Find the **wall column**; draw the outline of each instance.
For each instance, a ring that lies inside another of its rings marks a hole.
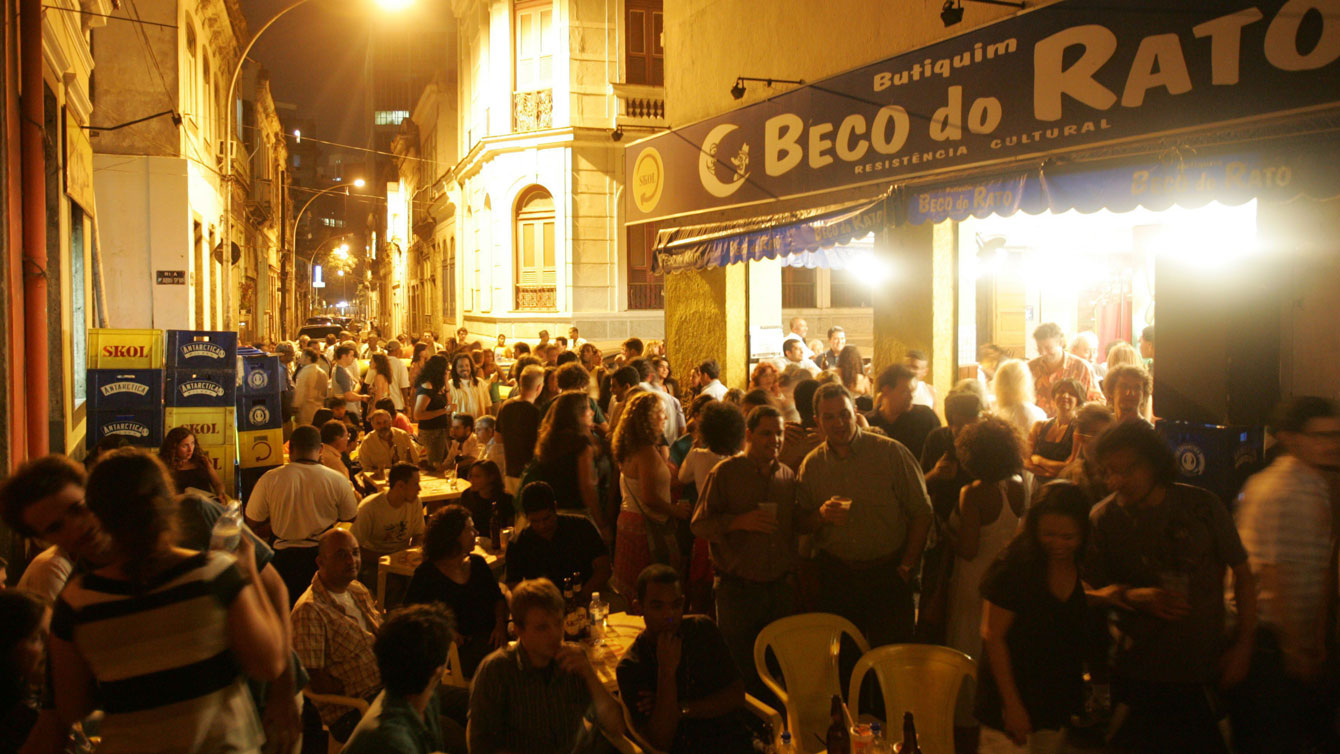
[[[665,279],[665,325],[667,349],[675,375],[683,387],[691,369],[706,360],[715,358],[722,367],[721,381],[731,387],[743,387],[747,381],[749,308],[748,265],[736,264],[702,271],[689,270],[668,274]]]
[[[887,227],[876,235],[875,256],[887,277],[874,288],[874,352],[871,357],[874,377],[887,366],[902,361],[907,351],[913,349],[925,351],[930,361],[929,381],[936,389],[938,403],[956,381],[955,337],[956,325],[956,262],[957,226],[952,220],[935,225],[930,223]]]

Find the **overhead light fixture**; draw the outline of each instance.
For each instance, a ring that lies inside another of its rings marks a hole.
[[[737,77],[735,84],[730,88],[730,93],[734,99],[738,100],[743,98],[746,92],[745,82],[756,82],[765,83],[769,88],[775,83],[801,85],[805,84],[805,80],[791,80],[774,78],[742,77]]]
[[[985,4],[1017,8],[1022,10],[1026,7],[1024,2],[1013,0],[945,0],[940,16],[945,27],[956,25],[962,21],[964,10],[962,6],[963,2],[974,2]]]

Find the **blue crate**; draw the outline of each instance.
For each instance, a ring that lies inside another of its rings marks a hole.
[[[1204,488],[1216,494],[1231,510],[1236,508],[1236,499],[1248,477],[1265,467],[1264,450],[1265,431],[1263,426],[1224,426],[1166,420],[1159,420],[1157,427],[1174,451],[1178,464],[1178,481]]]
[[[286,371],[278,355],[267,355],[259,353],[239,355],[238,390],[239,395],[248,396],[277,395],[283,392],[287,387]]]
[[[277,466],[271,467],[243,468],[238,470],[238,478],[239,482],[238,493],[238,498],[245,503],[249,498],[252,491],[261,477],[266,473],[281,467]]]
[[[159,408],[163,401],[164,369],[129,370],[123,369],[88,369],[87,373],[86,388],[87,407],[89,411]]]
[[[88,413],[86,441],[87,447],[91,450],[105,437],[113,435],[124,437],[134,445],[148,448],[157,449],[161,446],[163,437],[163,411],[161,407],[134,410],[118,410],[92,411]]]
[[[235,404],[236,394],[236,378],[233,370],[176,370],[167,370],[164,404],[170,407],[231,407]]]
[[[280,395],[266,395],[262,396],[237,396],[237,428],[239,432],[246,432],[281,428],[283,424],[282,401]]]
[[[166,334],[167,345],[166,362],[169,369],[207,370],[218,370],[234,372],[237,367],[238,333],[223,331],[206,331],[168,330]]]

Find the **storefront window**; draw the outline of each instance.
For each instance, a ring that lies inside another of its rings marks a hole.
[[[830,300],[832,308],[858,308],[871,307],[873,303],[871,283],[848,269],[831,269]]]
[[[816,308],[816,284],[817,270],[812,268],[794,267],[782,267],[782,308]]]

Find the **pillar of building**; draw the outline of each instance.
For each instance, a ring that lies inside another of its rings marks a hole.
[[[887,366],[902,361],[909,350],[920,350],[928,354],[930,370],[928,380],[935,387],[939,403],[952,386],[956,378],[955,340],[956,260],[957,226],[952,220],[938,224],[904,225],[886,228],[876,236],[875,261],[871,274],[879,278],[874,284],[873,309],[874,348],[871,364],[874,377]]]
[[[714,358],[722,368],[721,381],[729,387],[744,387],[747,383],[750,300],[750,283],[749,264],[736,264],[700,271],[688,270],[671,273],[665,277],[665,326],[667,350],[674,372],[686,388],[684,381],[692,367]]]

